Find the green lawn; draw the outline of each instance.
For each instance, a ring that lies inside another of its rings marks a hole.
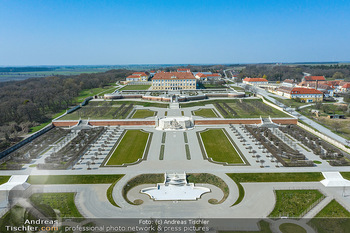
[[[113,153],[110,157],[106,165],[119,165],[131,163],[135,162],[139,159],[141,159],[145,150],[148,138],[150,134],[150,133],[143,132],[139,130],[127,130],[125,134],[119,144],[113,152]]]
[[[237,163],[244,163],[242,159],[240,157],[238,153],[231,143],[231,142],[226,135],[223,129],[211,129],[200,133],[206,152],[208,157],[214,159],[212,160],[218,162]]]
[[[113,190],[118,181],[123,177],[121,176],[120,175],[119,179],[115,180],[114,183],[113,182],[109,188],[108,188],[106,193],[108,201],[113,205],[120,208],[120,207],[115,201],[113,197]]]
[[[35,193],[30,197],[30,201],[42,212],[47,216],[52,216],[54,218],[55,214],[51,209],[55,209],[60,211],[60,216],[63,217],[83,217],[78,210],[75,205],[74,201],[75,193]],[[51,208],[48,208],[48,206],[51,207]]]
[[[27,182],[33,185],[38,184],[102,184],[100,183],[110,184],[114,182],[124,176],[125,175],[119,174],[115,175],[45,175],[30,175]]]
[[[0,219],[0,232],[6,233],[9,232],[13,233],[16,232],[16,233],[19,231],[8,231],[10,230],[5,227],[8,226],[14,226],[19,227],[23,226],[23,218],[26,217],[26,219],[33,220],[37,220],[37,218],[27,211],[27,209],[20,206],[16,204],[16,205],[11,207],[11,209],[4,214]],[[35,224],[32,225],[36,226]]]
[[[282,233],[307,233],[307,231],[302,227],[296,224],[290,223],[284,223],[282,224],[281,224],[279,228]]]
[[[4,184],[5,183],[9,180],[10,176],[0,176],[0,184]]]
[[[239,87],[235,86],[230,86],[231,88],[237,91],[240,91],[244,92],[245,91],[244,88]]]
[[[332,200],[329,204],[322,209],[308,224],[318,231],[318,233],[327,233],[331,232],[338,233],[347,233],[350,228],[350,213],[341,205],[335,200]]]
[[[344,179],[350,180],[350,172],[340,172]]]
[[[205,84],[202,86],[206,89],[215,88],[213,89],[218,88],[227,88],[227,87],[220,84]]]
[[[324,218],[350,218],[350,214],[349,211],[348,211],[334,199],[330,202],[330,203],[321,210],[315,217]]]
[[[154,184],[154,185],[158,183],[164,182],[164,174],[141,174],[129,180],[126,185],[125,184],[122,190],[122,195],[125,200],[130,204],[135,205],[139,205],[143,203],[143,201],[139,199],[134,201],[134,202],[129,200],[127,196],[127,193],[133,188],[139,185],[146,184]]]
[[[119,90],[122,90],[120,91],[129,90],[147,90],[152,86],[150,85],[128,85],[126,86]]]
[[[145,109],[140,109],[136,110],[134,114],[133,114],[131,118],[145,118],[149,117],[154,116],[156,112]]]
[[[290,107],[294,108],[302,106],[307,104],[311,104],[309,103],[302,103],[297,101],[293,99],[284,99],[276,97],[271,97],[273,98],[287,106]]]
[[[249,182],[315,182],[320,181],[324,179],[322,173],[318,172],[297,172],[295,173],[227,173],[227,175],[238,182],[242,183]]]
[[[189,173],[187,177],[188,182],[193,183],[209,184],[214,185],[221,189],[224,194],[223,198],[221,200],[213,199],[208,200],[209,203],[214,204],[219,204],[224,202],[227,198],[229,194],[229,188],[227,184],[219,177],[215,175],[208,173]]]
[[[268,217],[274,217],[278,218],[282,216],[295,217],[297,218],[304,214],[307,209],[312,206],[312,204],[321,199],[325,196],[317,190],[275,190],[276,200],[275,206],[273,210]]]
[[[193,111],[193,115],[198,116],[209,118],[216,118],[218,117],[213,110],[214,109],[199,109],[201,110]]]

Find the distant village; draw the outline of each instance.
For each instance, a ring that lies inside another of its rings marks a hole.
[[[308,103],[315,102],[320,102],[327,98],[335,96],[338,93],[346,93],[350,92],[350,81],[338,80],[327,81],[324,76],[313,76],[307,73],[299,83],[292,79],[286,79],[282,82],[270,82],[264,78],[251,78],[247,77],[242,80],[243,84],[264,88],[273,93],[290,99],[294,99],[299,101]],[[191,72],[191,70],[187,68],[181,68],[171,72],[157,71],[135,72],[126,78],[126,79],[122,84],[138,85],[146,84],[151,85],[151,90],[193,90],[198,89],[199,83],[214,83],[223,79],[222,75],[219,73],[205,72]],[[237,81],[237,76],[234,71],[231,71],[232,79]]]

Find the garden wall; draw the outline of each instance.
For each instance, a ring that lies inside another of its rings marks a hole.
[[[147,120],[134,120],[130,121],[126,120],[103,120],[97,121],[91,120],[93,121],[89,121],[89,125],[96,126],[114,126],[118,125],[125,126],[147,125],[151,125],[155,126],[155,121],[153,120],[145,121]]]

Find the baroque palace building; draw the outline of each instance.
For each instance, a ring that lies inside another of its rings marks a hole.
[[[196,89],[197,85],[196,79],[191,72],[158,72],[160,73],[156,73],[152,79],[152,89],[155,90],[192,90]]]

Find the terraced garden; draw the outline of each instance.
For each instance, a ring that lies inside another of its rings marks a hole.
[[[272,118],[285,117],[289,117],[288,115],[263,103],[261,99],[248,99],[244,100],[234,99],[224,99],[220,100],[212,100],[180,104],[181,108],[188,107],[200,106],[204,106],[207,104],[214,104],[215,108],[219,111],[224,118],[253,118],[266,117],[271,116]]]
[[[93,106],[89,105],[83,107],[61,118],[61,120],[70,120],[89,119],[94,119],[98,120],[103,119],[125,119],[133,109],[133,104],[124,104],[109,106]]]

